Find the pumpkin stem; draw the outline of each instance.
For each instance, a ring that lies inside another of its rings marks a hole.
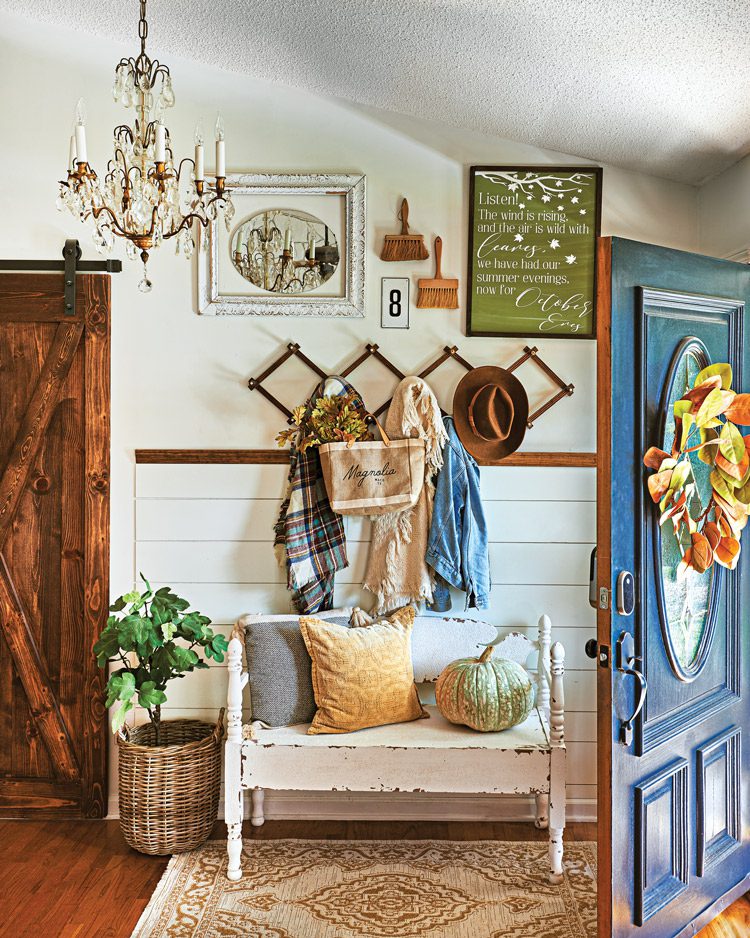
[[[483,651],[481,655],[478,659],[480,663],[485,663],[491,658],[494,651],[494,645],[488,645]]]

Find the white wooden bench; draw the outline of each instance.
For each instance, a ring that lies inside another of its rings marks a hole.
[[[526,722],[503,732],[481,733],[447,722],[433,706],[427,706],[431,719],[367,729],[348,734],[307,736],[307,724],[274,728],[242,725],[243,690],[249,677],[242,667],[244,616],[237,623],[228,650],[228,730],[225,751],[225,818],[227,825],[228,879],[240,880],[245,789],[251,791],[252,805],[251,824],[262,825],[264,790],[353,791],[530,794],[536,797],[536,827],[549,829],[550,882],[562,882],[563,832],[565,824],[564,649],[560,643],[551,644],[551,624],[548,616],[541,616],[537,642],[515,631],[496,643],[495,655],[511,659],[528,668],[531,654],[538,651],[536,704]],[[416,683],[434,682],[444,666],[455,658],[476,655],[478,646],[498,631],[485,623],[435,617],[418,617],[411,639]]]

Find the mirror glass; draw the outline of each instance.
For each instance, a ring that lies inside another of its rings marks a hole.
[[[230,244],[232,262],[235,268],[245,279],[266,292],[281,294],[305,293],[313,290],[325,283],[335,272],[340,261],[338,242],[331,228],[315,216],[298,210],[282,209],[262,210],[243,220],[234,231]]]

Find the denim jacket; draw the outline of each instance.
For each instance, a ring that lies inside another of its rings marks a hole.
[[[438,574],[432,607],[439,612],[452,608],[448,584],[466,592],[466,607],[488,608],[490,584],[487,527],[479,487],[479,467],[470,454],[466,452],[457,435],[452,418],[445,416],[444,422],[448,437],[443,453],[444,463],[437,479],[432,518],[425,560]]]

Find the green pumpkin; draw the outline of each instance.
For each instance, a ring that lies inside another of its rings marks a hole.
[[[481,732],[492,732],[506,729],[521,723],[527,719],[534,703],[534,687],[526,670],[516,662],[500,658],[492,660],[493,646],[487,646],[479,658],[465,658],[456,660],[445,667],[438,679],[435,690],[436,703],[441,714],[452,723],[466,725]]]

